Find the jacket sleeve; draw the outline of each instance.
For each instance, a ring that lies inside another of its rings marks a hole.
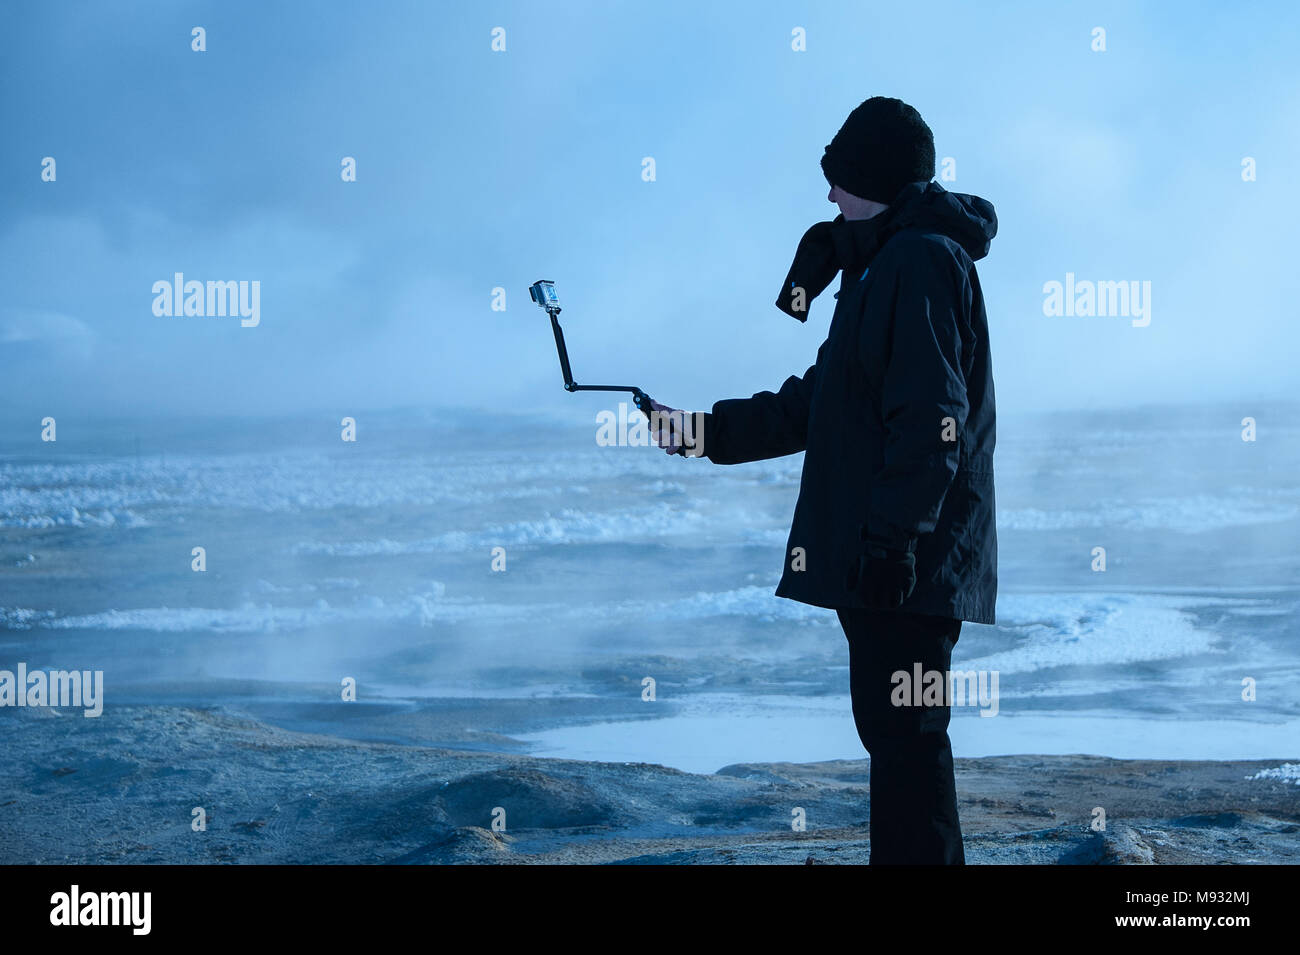
[[[965,281],[947,250],[931,242],[918,242],[894,273],[893,304],[881,404],[884,431],[883,465],[870,482],[867,530],[872,537],[900,546],[910,539],[933,531],[960,459],[960,442],[969,409],[963,365],[961,322]]]
[[[793,454],[805,449],[810,404],[816,378],[816,364],[801,377],[790,376],[777,392],[765,391],[744,399],[729,399],[716,402],[703,423],[704,455],[716,464],[736,464]]]

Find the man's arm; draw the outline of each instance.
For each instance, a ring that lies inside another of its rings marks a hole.
[[[816,378],[816,364],[801,377],[790,376],[777,392],[764,391],[745,399],[728,399],[716,402],[711,412],[703,416],[703,454],[716,464],[736,464],[793,454],[805,449],[809,409]]]
[[[915,255],[896,272],[890,350],[884,376],[881,408],[885,432],[883,468],[872,477],[866,537],[900,549],[920,535],[933,531],[945,497],[958,468],[961,436],[969,409],[962,363],[961,315],[964,283],[951,258],[943,248],[925,240],[913,246]]]

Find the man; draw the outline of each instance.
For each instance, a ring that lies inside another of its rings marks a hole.
[[[651,428],[667,452],[730,465],[805,451],[800,489],[777,595],[836,610],[849,643],[852,708],[858,733],[870,756],[871,864],[963,864],[964,856],[956,802],[947,692],[951,657],[963,620],[993,624],[996,592],[996,543],[993,469],[995,406],[985,308],[974,261],[986,256],[997,226],[994,210],[984,199],[948,192],[934,182],[934,136],[915,109],[896,99],[873,97],[856,108],[825,150],[821,164],[841,216],[807,230],[776,305],[802,321],[810,301],[840,274],[836,309],[814,365],[773,392],[718,402],[682,434],[682,413],[656,403]],[[895,672],[912,676],[917,665],[943,675],[943,703],[915,707],[910,694],[895,693]]]

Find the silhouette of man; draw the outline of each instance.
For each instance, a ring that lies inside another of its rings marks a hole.
[[[809,303],[839,275],[834,314],[814,365],[773,392],[726,400],[692,416],[655,402],[651,429],[666,452],[728,465],[805,452],[800,488],[777,595],[836,611],[849,645],[851,699],[856,728],[870,756],[871,864],[964,864],[949,725],[948,672],[963,621],[994,623],[997,571],[994,484],[995,406],[986,314],[975,262],[986,255],[997,226],[993,205],[978,197],[948,192],[935,182],[933,134],[916,110],[896,98],[872,97],[854,109],[826,149],[821,164],[840,216],[811,227],[801,240],[776,305],[803,322]],[[911,679],[917,666],[942,678],[942,701],[917,706],[911,692],[899,692],[898,672]]]

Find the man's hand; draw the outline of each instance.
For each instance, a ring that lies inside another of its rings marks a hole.
[[[652,435],[658,447],[663,448],[667,454],[686,456],[687,445],[684,439],[683,431],[689,413],[669,407],[651,399],[652,413],[649,417]],[[695,438],[692,433],[690,444],[695,446]]]
[[[896,542],[888,543],[863,535],[863,551],[855,567],[851,569],[846,582],[848,589],[856,591],[867,606],[877,609],[898,609],[912,593],[916,584],[915,559],[915,539],[909,540],[900,547]]]

